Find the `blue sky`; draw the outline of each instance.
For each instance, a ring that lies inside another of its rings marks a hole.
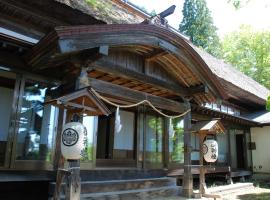
[[[248,4],[239,10],[235,10],[233,6],[227,3],[228,0],[207,0],[207,5],[211,12],[214,22],[218,29],[218,32],[221,37],[227,33],[237,29],[241,24],[248,24],[252,26],[256,29],[265,29],[270,30],[270,0],[250,0]],[[176,5],[175,13],[167,18],[169,22],[173,27],[178,28],[182,18],[182,9],[184,0],[129,0],[132,2],[140,6],[144,6],[150,13],[154,9],[158,13],[164,10],[172,5]]]

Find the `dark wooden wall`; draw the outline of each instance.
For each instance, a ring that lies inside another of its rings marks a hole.
[[[152,77],[165,81],[169,83],[175,83],[177,82],[174,77],[173,77],[165,70],[163,66],[156,62],[151,61],[147,62],[145,60],[144,56],[137,54],[133,52],[122,50],[124,51],[112,49],[114,50],[110,50],[109,55],[101,59],[105,61],[113,64],[117,66],[121,66],[130,70],[133,70],[140,73],[144,73]]]

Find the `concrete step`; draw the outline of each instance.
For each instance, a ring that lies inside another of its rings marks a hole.
[[[163,177],[161,178],[137,179],[123,180],[119,180],[99,181],[83,181],[81,184],[81,192],[82,194],[89,193],[99,193],[119,191],[130,190],[140,189],[157,188],[171,186],[176,186],[176,179],[174,178]],[[51,183],[49,189],[49,195],[53,195],[54,190],[55,186],[55,183]],[[62,184],[62,189],[60,190],[64,191],[65,185],[66,184]]]
[[[181,187],[175,186],[165,186],[167,187],[162,187],[143,189],[129,190],[119,191],[100,193],[94,193],[82,194],[81,197],[82,200],[125,200],[143,200],[154,199],[162,197],[167,197],[178,196],[181,192]]]

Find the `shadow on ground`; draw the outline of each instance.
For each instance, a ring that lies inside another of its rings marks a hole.
[[[242,200],[270,200],[270,193],[256,193],[252,194],[238,195],[237,197]]]

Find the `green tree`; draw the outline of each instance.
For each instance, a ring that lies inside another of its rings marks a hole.
[[[270,94],[267,99],[266,108],[269,112],[270,110]]]
[[[254,31],[250,26],[246,26],[242,25],[240,29],[225,36],[222,43],[223,49],[223,57],[226,62],[230,63],[244,73],[263,85],[268,88],[270,88],[270,31]]]
[[[183,14],[183,19],[179,27],[179,30],[186,35],[189,36],[191,41],[197,46],[201,47],[209,53],[217,57],[221,57],[221,47],[218,35],[217,34],[217,29],[214,24],[212,19],[211,14],[206,4],[206,0],[185,0],[182,12]]]
[[[232,4],[235,8],[237,10],[243,7],[248,4],[250,0],[228,0],[228,3]]]

